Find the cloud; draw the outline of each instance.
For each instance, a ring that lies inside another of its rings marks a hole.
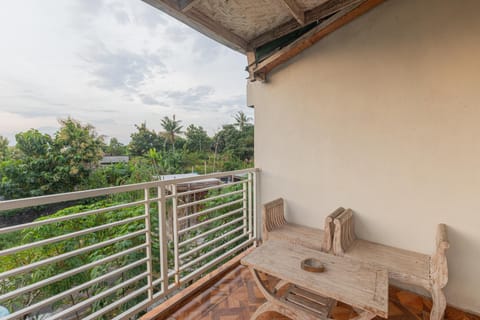
[[[156,29],[158,25],[159,26],[167,25],[167,21],[164,17],[160,10],[154,8],[149,5],[145,4],[145,6],[142,6],[141,9],[136,12],[135,15],[139,24],[143,25],[152,30]]]
[[[153,97],[154,96],[143,94],[141,94],[139,95],[141,102],[147,105],[162,105],[162,103]]]
[[[198,33],[192,48],[192,52],[196,54],[198,60],[203,62],[208,61],[212,62],[218,57],[221,52],[223,48],[219,46],[216,42]]]
[[[113,52],[103,47],[100,49],[97,47],[91,51],[87,60],[91,67],[90,72],[95,79],[91,84],[100,88],[108,90],[121,90],[132,93],[137,91],[142,84],[147,80],[157,74],[167,74],[167,68],[158,55],[144,52],[140,54],[124,50]]]
[[[84,0],[80,1],[75,1],[74,4],[74,9],[75,9],[77,13],[82,13],[91,15],[95,15],[99,13],[103,7],[105,5],[104,4],[103,0]]]
[[[215,91],[213,87],[204,85],[201,85],[181,91],[169,91],[165,92],[166,96],[174,101],[178,105],[185,107],[188,107],[203,104]]]

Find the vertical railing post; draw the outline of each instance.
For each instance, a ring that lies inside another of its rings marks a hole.
[[[255,243],[255,245],[257,245],[259,240],[258,230],[257,226],[258,222],[257,211],[257,173],[255,170],[253,173],[253,228]]]
[[[253,219],[252,214],[253,214],[252,210],[252,206],[254,205],[252,202],[252,192],[253,194],[252,185],[253,176],[251,172],[249,172],[248,175],[248,189],[247,187],[248,193],[248,227],[249,239],[252,239],[253,237],[252,222]]]
[[[248,233],[248,228],[247,230],[248,222],[248,201],[247,203],[248,195],[248,190],[247,185],[248,181],[245,181],[242,185],[243,190],[242,195],[243,203],[242,201],[243,207],[243,221],[242,223],[244,227],[243,232],[246,236]]]
[[[165,294],[167,293],[169,285],[168,268],[168,250],[167,227],[167,215],[166,208],[165,189],[163,185],[158,185],[158,210],[159,232],[159,245],[160,263],[162,283],[162,293]]]
[[[177,186],[176,184],[172,184],[172,193],[173,197],[172,200],[173,222],[173,230],[174,252],[174,259],[175,279],[175,284],[179,286],[179,261],[179,246],[178,223],[177,200]]]
[[[148,294],[148,300],[152,302],[153,296],[153,281],[152,258],[152,245],[151,232],[152,230],[150,217],[149,188],[144,188],[144,198],[145,202],[144,206],[145,210],[145,216],[146,238],[146,246],[147,244],[146,251],[147,262]]]

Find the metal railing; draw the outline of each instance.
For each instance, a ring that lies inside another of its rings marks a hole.
[[[2,319],[123,319],[136,318],[150,306],[161,302],[171,294],[182,289],[254,243],[257,237],[256,190],[257,169],[242,170],[163,181],[159,181],[16,200],[0,201],[0,212],[8,210],[40,210],[54,206],[60,208],[56,213],[29,223],[0,228],[0,305],[6,306],[12,314]]]

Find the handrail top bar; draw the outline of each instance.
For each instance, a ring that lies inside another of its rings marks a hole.
[[[249,168],[251,169],[246,169],[214,173],[170,180],[162,180],[133,184],[103,188],[85,190],[34,197],[11,200],[0,201],[0,211],[10,210],[29,207],[62,202],[78,200],[100,196],[115,194],[126,192],[139,190],[147,188],[162,187],[169,185],[220,177],[250,173],[255,172],[259,172],[260,168]]]

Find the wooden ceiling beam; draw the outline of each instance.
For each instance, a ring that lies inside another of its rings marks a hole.
[[[186,12],[189,10],[199,2],[201,1],[199,0],[178,0],[178,4],[179,8],[182,12]]]
[[[231,31],[222,25],[213,20],[209,17],[197,9],[193,7],[184,14],[190,18],[194,21],[202,25],[207,28],[213,32],[217,35],[231,42],[236,44],[246,51],[247,45],[247,41],[241,37]]]
[[[305,25],[305,13],[304,9],[300,6],[296,0],[282,0],[282,2],[289,10],[292,15],[298,23],[300,25]]]
[[[327,35],[341,27],[383,2],[385,0],[363,0],[360,4],[356,4],[343,9],[324,21],[314,28],[303,35],[292,43],[281,49],[259,63],[254,64],[252,72],[254,75],[254,79],[258,78],[264,81],[266,80],[266,75],[275,68],[311,46]]]
[[[304,15],[306,25],[325,18],[341,10],[362,2],[363,0],[330,0],[312,9],[305,11]],[[274,40],[298,29],[303,26],[295,19],[293,19],[275,28],[264,33],[249,41],[248,47],[252,50],[262,45]]]
[[[232,49],[245,54],[247,50],[247,41],[222,25],[214,21],[210,18],[192,6],[185,12],[182,11],[179,6],[180,2],[177,0],[143,0],[143,1],[164,12],[177,19],[207,36],[231,48]],[[188,0],[184,0],[186,1],[190,3]]]

